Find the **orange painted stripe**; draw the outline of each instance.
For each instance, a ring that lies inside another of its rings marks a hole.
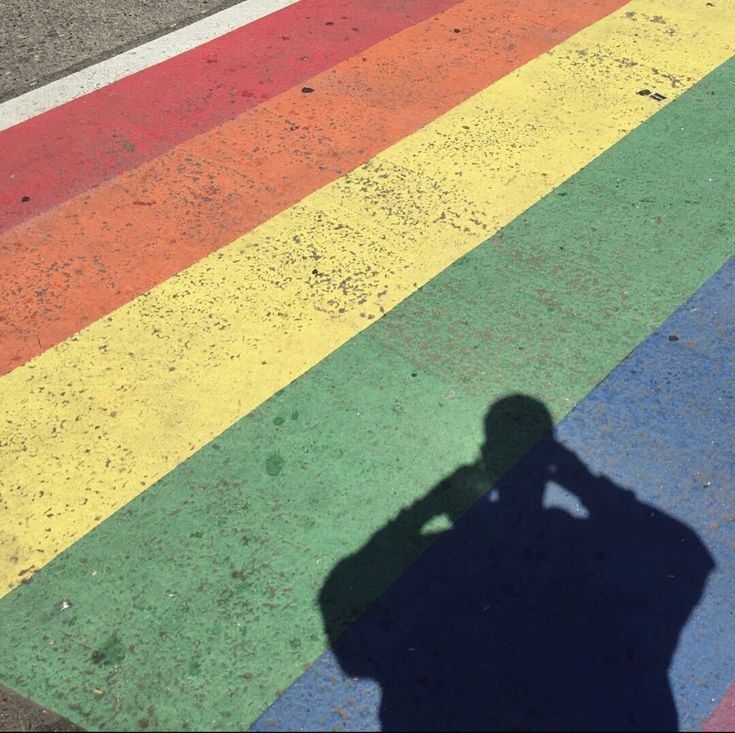
[[[22,223],[64,201],[157,157],[176,145],[217,126],[400,31],[445,10],[462,0],[299,0],[285,8],[140,71],[0,132],[0,231]]]
[[[533,0],[520,4],[506,0],[469,0],[390,38],[306,82],[311,94],[297,87],[223,125],[182,144],[163,155],[0,236],[2,305],[0,343],[0,373],[5,373],[275,215],[323,185],[346,173],[517,67],[624,4],[622,0],[590,0],[574,3]]]

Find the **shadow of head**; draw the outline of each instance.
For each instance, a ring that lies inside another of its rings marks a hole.
[[[500,468],[515,460],[521,453],[540,438],[550,436],[553,432],[553,422],[551,414],[545,404],[539,400],[525,394],[513,394],[498,400],[492,404],[485,417],[485,442],[481,450],[483,459],[488,469]]]
[[[494,482],[526,451],[539,440],[553,436],[553,419],[547,406],[539,400],[524,394],[513,394],[498,400],[492,404],[485,417],[485,442],[481,449],[482,465],[489,478]],[[500,505],[506,511],[521,512],[542,507],[547,475],[536,470],[522,482],[498,484],[496,490]]]
[[[463,466],[440,482],[428,493],[402,512],[398,524],[405,533],[433,540],[449,529],[470,506],[488,492],[500,477],[527,451],[541,439],[553,436],[553,422],[551,413],[542,401],[525,394],[513,394],[498,400],[490,406],[484,420],[484,441],[480,447],[478,461]],[[537,472],[526,475],[526,481],[496,487],[502,499],[502,511],[521,512],[530,509],[539,510],[542,504],[547,474]]]

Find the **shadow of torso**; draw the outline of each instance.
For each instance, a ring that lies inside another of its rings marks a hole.
[[[409,511],[379,531],[361,550],[336,565],[320,597],[326,626],[342,668],[349,675],[376,679],[382,687],[382,730],[557,730],[675,730],[678,721],[667,673],[682,628],[700,598],[713,561],[693,530],[602,477],[592,476],[577,458],[551,439],[531,459],[518,465],[499,485],[500,500],[494,503],[486,497],[456,522],[350,632],[341,637],[348,599],[355,614],[367,579],[392,568],[401,542],[421,551],[423,516],[412,523]],[[582,520],[558,508],[543,508],[539,498],[548,477],[539,471],[538,466],[555,465],[558,481],[585,504],[589,516]],[[461,469],[438,486],[439,494],[456,495],[483,482],[483,466],[479,464]],[[514,501],[508,497],[534,497],[531,501]]]

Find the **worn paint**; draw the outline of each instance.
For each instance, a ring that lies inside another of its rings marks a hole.
[[[325,640],[316,599],[334,563],[363,546],[373,533],[458,466],[475,461],[487,405],[518,390],[542,400],[558,420],[731,255],[733,181],[730,172],[735,63],[720,68],[514,222],[212,442],[0,601],[1,680],[88,727],[100,728],[244,728],[324,650]],[[374,599],[414,560],[425,545],[397,544],[388,564],[365,576],[363,601]],[[494,467],[497,477],[539,434],[533,425],[510,445]],[[453,507],[458,512],[488,488],[479,484]],[[116,663],[103,664],[101,655],[108,649],[126,650]],[[62,616],[56,606],[63,597],[73,604]],[[181,422],[170,424],[171,431],[190,427]]]
[[[460,0],[411,0],[397,4],[392,0],[303,0],[177,56],[0,133],[0,157],[3,161],[0,191],[0,229],[7,228],[161,154],[178,143],[222,123],[346,59],[397,32],[456,4]]]
[[[31,118],[60,106],[119,80],[195,48],[299,1],[297,0],[245,0],[116,55],[0,103],[0,131],[22,123]]]
[[[633,93],[651,73],[651,61],[681,79],[672,97],[728,54],[731,42],[720,25],[735,14],[735,6],[723,9],[712,26],[675,21],[676,35],[660,32],[661,24],[638,20],[633,2],[626,13],[612,15],[490,87],[347,176],[322,189],[277,217],[0,379],[0,399],[5,407],[1,480],[3,508],[9,521],[2,540],[1,585],[9,590],[239,419],[352,337],[653,114],[655,102]],[[674,18],[681,0],[667,0],[662,4]],[[596,55],[593,63],[579,66],[579,52]],[[636,67],[618,63],[620,58],[641,58]],[[599,100],[593,112],[588,109],[592,94]],[[503,283],[507,273],[495,272]]]
[[[594,20],[611,4],[569,5],[551,16],[545,0],[509,8],[486,0],[467,0],[449,11],[410,28],[370,48],[369,56],[359,55],[308,81],[317,94],[305,95],[300,85],[162,156],[0,236],[0,247],[12,254],[0,276],[0,289],[7,293],[3,304],[4,332],[0,337],[0,374],[5,372],[61,341],[280,212],[359,165]],[[63,175],[81,175],[79,166],[67,167],[53,158]],[[98,157],[82,132],[83,144],[100,170]],[[37,173],[45,179],[49,160],[44,160]],[[64,178],[51,182],[67,195]],[[165,143],[168,127],[153,139]],[[166,125],[170,112],[162,113],[161,124]],[[494,31],[501,25],[506,29],[502,36]],[[23,133],[36,139],[33,129]]]

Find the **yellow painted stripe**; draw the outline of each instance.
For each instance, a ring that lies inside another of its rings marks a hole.
[[[712,8],[697,0],[637,0],[513,73],[353,172],[68,340],[0,379],[0,398],[5,418],[0,437],[0,498],[4,529],[0,543],[0,586],[8,590],[45,563],[273,393],[293,380],[436,274],[477,245],[655,112],[659,104],[636,93],[644,87],[674,98],[734,52],[735,3],[717,3]]]

